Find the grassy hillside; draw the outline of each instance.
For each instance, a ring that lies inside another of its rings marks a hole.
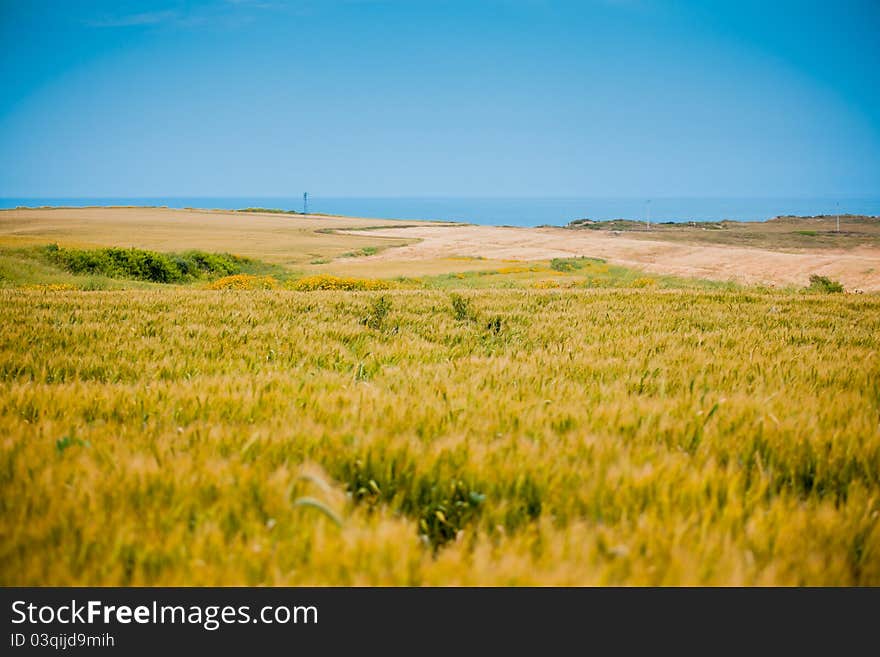
[[[876,296],[652,289],[390,290],[379,292],[213,291],[171,286],[99,292],[0,289],[0,585],[16,584],[880,584],[880,300]]]

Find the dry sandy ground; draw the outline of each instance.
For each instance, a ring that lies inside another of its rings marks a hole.
[[[255,213],[203,210],[177,210],[164,208],[117,207],[113,208],[49,208],[0,210],[0,245],[11,246],[57,242],[63,245],[84,247],[107,246],[134,247],[164,251],[182,251],[188,249],[235,253],[281,264],[299,266],[316,257],[338,257],[346,252],[369,246],[396,246],[407,242],[371,236],[369,231],[344,236],[319,232],[327,229],[372,227],[393,225],[397,222],[358,218]],[[403,226],[420,222],[398,222]]]
[[[477,226],[421,226],[370,231],[372,235],[390,238],[419,238],[421,242],[387,250],[368,259],[372,261],[413,261],[461,256],[517,260],[539,260],[557,257],[588,256],[602,258],[612,263],[662,274],[783,286],[788,285],[802,286],[807,284],[810,274],[820,274],[841,281],[847,290],[880,291],[880,248],[860,247],[845,251],[827,249],[789,253],[751,248],[686,244],[678,242],[646,241],[599,231],[574,231],[557,228],[520,228]]]

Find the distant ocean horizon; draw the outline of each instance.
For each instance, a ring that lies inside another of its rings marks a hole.
[[[725,220],[764,221],[782,215],[808,216],[841,214],[880,215],[880,196],[849,197],[664,197],[653,199],[584,197],[580,198],[374,197],[326,197],[309,195],[308,212],[389,219],[455,221],[488,225],[534,226],[545,225],[562,226],[576,219],[610,220],[615,219],[650,220],[654,222],[719,221]],[[0,208],[55,206],[81,207],[94,206],[166,206],[171,208],[238,209],[255,207],[303,211],[303,197],[289,197],[18,197],[0,198]]]

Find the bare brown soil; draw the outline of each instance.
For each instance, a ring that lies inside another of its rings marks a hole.
[[[462,256],[502,260],[542,260],[559,257],[587,256],[602,258],[614,264],[643,269],[654,273],[781,286],[807,286],[810,274],[819,274],[841,281],[848,290],[880,291],[880,248],[863,246],[847,249],[825,248],[792,252],[742,247],[640,239],[604,231],[576,231],[559,228],[520,228],[477,226],[423,226],[369,231],[376,236],[403,239],[419,238],[419,242],[388,250],[371,257],[371,261],[415,261]]]

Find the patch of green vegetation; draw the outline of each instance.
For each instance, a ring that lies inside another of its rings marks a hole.
[[[814,237],[818,235],[818,232],[813,230],[800,230],[796,231],[797,234],[807,236]]]
[[[740,289],[740,285],[734,282],[714,281],[653,274],[610,264],[598,258],[579,257],[554,259],[547,263],[523,263],[497,269],[440,274],[419,279],[422,287],[433,289],[494,289],[535,288],[545,289],[560,288],[639,288],[733,290]]]
[[[61,285],[84,290],[99,290],[149,286],[155,284],[183,284],[216,279],[236,274],[271,275],[281,281],[288,280],[297,275],[280,266],[226,253],[214,253],[192,250],[181,253],[163,253],[133,248],[120,248],[74,249],[51,245],[0,250],[0,285],[10,286]]]
[[[445,462],[441,462],[427,472],[420,472],[415,462],[406,452],[394,454],[384,450],[370,450],[363,457],[351,462],[342,462],[334,469],[356,502],[373,507],[380,504],[389,505],[403,515],[417,520],[417,530],[420,537],[435,550],[456,539],[464,528],[478,519],[487,497],[486,489],[514,498],[508,504],[510,509],[505,517],[509,527],[523,525],[539,516],[541,512],[540,492],[535,486],[527,487],[521,483],[503,486],[488,482],[480,482],[448,476]]]
[[[279,264],[271,263],[252,258],[240,258],[240,273],[256,276],[271,276],[281,282],[285,282],[295,280],[302,276],[302,272],[288,269]]]
[[[810,276],[810,285],[805,289],[808,291],[822,293],[840,293],[844,292],[844,287],[840,282],[830,279],[827,277],[814,274]]]
[[[382,328],[386,317],[391,307],[391,303],[384,295],[373,300],[368,315],[361,320],[361,323],[371,329],[378,330]]]
[[[73,274],[96,274],[114,278],[123,278],[160,283],[178,283],[201,279],[210,279],[242,273],[242,266],[248,259],[228,254],[217,254],[194,250],[179,254],[167,254],[134,248],[124,248],[112,247],[87,250],[64,248],[52,243],[41,250],[45,260]]]
[[[586,257],[576,257],[574,258],[555,258],[550,261],[550,268],[555,271],[563,272],[567,272],[581,269],[586,261],[604,264],[605,259]]]
[[[118,289],[126,287],[150,287],[155,284],[138,281],[124,281],[101,275],[75,275],[43,259],[34,247],[8,248],[0,250],[0,287],[45,286],[61,286],[89,290]]]
[[[59,454],[63,454],[69,447],[90,447],[90,443],[69,435],[66,435],[56,441],[56,449]]]
[[[257,213],[289,214],[295,215],[303,213],[291,210],[286,210],[273,208],[249,207],[247,208],[240,209],[236,212]]]
[[[356,250],[348,252],[343,254],[342,257],[358,257],[371,256],[377,254],[381,249],[375,246],[367,246]]]
[[[644,230],[645,226],[643,222],[626,219],[622,219],[602,220],[602,221],[587,219],[577,219],[570,222],[564,227],[570,229],[612,230],[631,230],[640,229]]]
[[[476,316],[474,310],[472,309],[470,299],[461,296],[461,295],[453,293],[450,298],[453,310],[453,316],[458,321],[464,321],[475,320]]]

